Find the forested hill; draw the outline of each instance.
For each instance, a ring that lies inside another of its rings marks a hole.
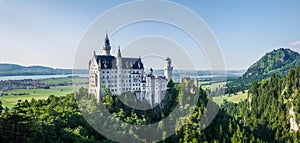
[[[259,81],[266,78],[271,76],[274,73],[281,75],[285,75],[290,68],[295,68],[300,65],[300,54],[289,49],[282,48],[275,50],[274,50],[266,54],[260,59],[255,63],[248,68],[247,70],[241,77],[234,81],[230,83],[228,83],[227,87],[228,87],[226,92],[229,93],[235,93],[235,92],[248,89],[252,82],[256,80]]]
[[[0,76],[8,76],[25,75],[48,75],[65,74],[72,74],[72,70],[70,69],[56,69],[48,67],[40,66],[31,66],[27,67],[15,64],[1,64],[0,62]]]
[[[284,76],[280,77],[279,75],[274,74],[269,78],[265,79],[260,82],[255,81],[249,89],[248,96],[249,94],[248,100],[241,102],[237,105],[233,105],[227,104],[227,107],[225,107],[230,115],[235,116],[238,122],[242,124],[245,131],[239,133],[241,137],[249,138],[249,135],[259,139],[266,142],[295,142],[299,143],[300,141],[299,122],[300,124],[300,82],[300,66],[296,69],[290,69],[288,73]],[[241,138],[232,137],[236,140],[240,140]]]

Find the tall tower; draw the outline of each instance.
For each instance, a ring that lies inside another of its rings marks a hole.
[[[117,94],[120,95],[122,94],[123,85],[122,80],[123,80],[122,76],[123,78],[122,62],[122,58],[120,48],[120,46],[119,46],[116,58],[117,74],[118,74],[117,77],[118,77],[117,80]]]
[[[169,82],[172,78],[172,73],[173,67],[171,65],[171,60],[168,56],[165,60],[164,75],[167,79]]]
[[[110,56],[110,52],[111,48],[108,36],[108,34],[106,31],[105,43],[103,47],[103,51],[104,55],[109,56]]]
[[[117,54],[116,59],[116,65],[118,69],[122,69],[122,58],[120,48],[120,47],[119,45]]]

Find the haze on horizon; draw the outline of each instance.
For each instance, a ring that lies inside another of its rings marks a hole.
[[[0,63],[14,63],[27,66],[32,65],[40,65],[49,66],[57,68],[71,68],[73,67],[76,50],[82,36],[89,26],[97,17],[113,7],[128,1],[124,0],[110,1],[74,1],[46,0],[42,1],[30,0],[25,1],[19,0],[0,0],[0,47],[2,52],[0,52]],[[298,52],[300,51],[300,18],[300,9],[298,8],[300,1],[286,0],[288,1],[273,0],[261,1],[257,0],[251,1],[203,1],[205,0],[182,1],[176,0],[175,2],[188,8],[197,13],[208,25],[212,30],[219,41],[225,62],[226,69],[246,69],[267,52],[280,47],[288,47]],[[137,42],[131,41],[139,37],[144,37],[148,35],[160,36],[168,37],[177,43],[187,51],[190,47],[195,46],[186,36],[179,31],[167,25],[160,23],[145,22],[132,25],[123,30],[111,37],[112,53],[115,53],[119,44],[127,56],[136,56],[126,52],[126,46],[134,46]],[[203,58],[203,64],[199,69],[209,69],[208,61],[205,61],[204,53],[199,53]],[[104,39],[105,33],[98,33],[104,37],[98,40],[101,45]],[[156,46],[167,46],[169,43],[156,43]],[[101,52],[102,47],[100,45],[97,53]],[[153,66],[161,64],[153,63]]]

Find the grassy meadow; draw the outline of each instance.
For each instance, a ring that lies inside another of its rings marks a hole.
[[[70,85],[66,86],[51,86],[50,89],[17,89],[4,92],[8,94],[8,96],[0,96],[0,99],[4,107],[8,107],[10,108],[14,106],[18,101],[19,100],[25,101],[27,98],[27,100],[31,100],[33,98],[37,100],[40,99],[47,99],[49,95],[62,96],[64,96],[68,94],[73,92],[73,86]],[[82,78],[76,77],[72,79],[72,77],[66,77],[62,78],[55,78],[41,79],[40,81],[45,83],[52,84],[59,84],[72,83],[79,86],[86,86],[88,81],[87,78]],[[15,94],[27,94],[25,95],[13,95]]]
[[[200,82],[200,85],[203,84],[201,87],[204,89],[208,89],[208,88],[212,90],[216,90],[217,88],[224,87],[226,84],[226,82],[213,83],[207,82]]]
[[[225,100],[229,102],[238,103],[241,101],[245,100],[246,98],[247,100],[248,95],[248,91],[243,92],[245,93],[241,92],[239,92],[235,95],[231,94],[230,96],[227,94],[223,95],[225,96],[220,96],[212,97],[212,100],[219,105],[222,105]]]
[[[50,84],[59,84],[68,83],[81,84],[85,84],[89,81],[88,80],[87,78],[83,78],[75,77],[72,79],[72,77],[66,77],[62,78],[53,78],[43,79],[39,81]]]
[[[40,99],[47,99],[49,95],[62,96],[64,96],[69,93],[73,92],[73,86],[54,86],[56,87],[52,87],[49,89],[21,89],[13,90],[5,92],[6,93],[8,93],[8,96],[0,96],[0,100],[1,100],[4,107],[8,107],[10,108],[14,106],[18,101],[19,100],[25,101],[27,98],[27,100],[31,100],[33,98],[37,100]],[[18,94],[20,93],[25,93],[28,95],[19,95],[17,96],[12,94]]]
[[[0,99],[4,107],[8,107],[10,108],[14,106],[18,101],[19,100],[25,101],[27,98],[27,100],[31,100],[33,98],[37,100],[40,99],[47,99],[49,95],[61,96],[65,96],[65,95],[73,92],[73,86],[70,85],[66,86],[51,86],[50,89],[17,89],[4,92],[8,94],[8,96],[0,96]],[[72,77],[66,77],[62,78],[55,78],[41,79],[40,81],[45,83],[52,84],[57,84],[74,83],[72,84],[83,86],[81,85],[86,85],[88,81],[87,78],[82,78],[76,77],[72,79]],[[24,95],[13,95],[15,94],[26,94]]]
[[[218,96],[212,97],[212,100],[219,105],[222,105],[225,100],[229,102],[235,103],[239,103],[239,102],[244,100],[247,99],[248,95],[247,96],[248,91],[243,92],[239,92],[235,95],[231,94],[232,95],[226,94],[222,96]],[[213,83],[207,82],[199,82],[199,83],[204,90],[209,89],[213,91],[218,89],[219,87],[219,89],[226,86],[226,82]]]

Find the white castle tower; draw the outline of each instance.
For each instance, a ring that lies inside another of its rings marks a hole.
[[[173,67],[171,65],[171,60],[168,56],[165,60],[164,75],[167,79],[169,82],[172,78],[172,73]]]

